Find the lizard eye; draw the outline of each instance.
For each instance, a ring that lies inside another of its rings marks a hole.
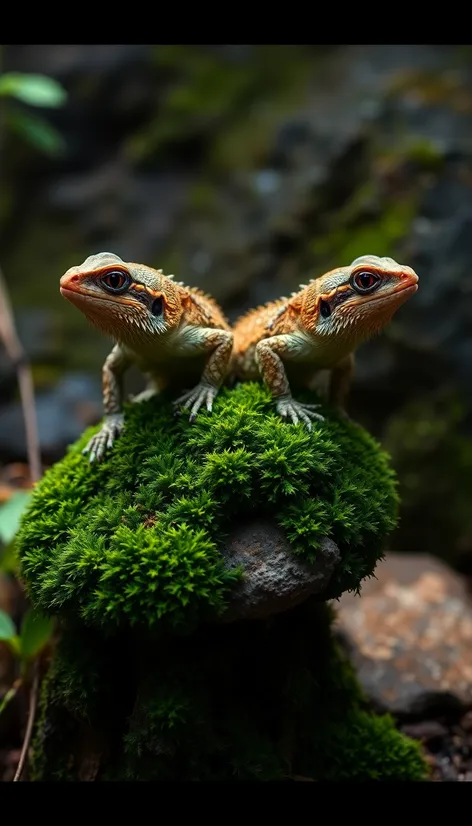
[[[103,287],[108,291],[112,293],[117,294],[124,292],[129,286],[131,280],[129,275],[127,273],[120,270],[110,271],[103,275],[100,280]]]
[[[362,293],[367,293],[373,290],[377,286],[380,281],[380,277],[378,275],[368,271],[356,272],[351,281],[352,285],[357,292]]]

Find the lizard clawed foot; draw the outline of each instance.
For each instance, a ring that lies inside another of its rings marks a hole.
[[[320,407],[320,404],[307,404],[298,402],[289,396],[278,399],[276,403],[277,411],[282,417],[290,419],[292,423],[296,424],[301,421],[305,423],[309,431],[313,430],[311,419],[323,421],[325,417],[320,414],[315,412],[315,409]]]
[[[120,434],[124,427],[124,414],[112,414],[105,417],[105,420],[99,432],[92,437],[82,452],[85,454],[90,453],[89,459],[90,463],[101,460],[106,450],[112,447],[114,441]]]
[[[190,412],[189,421],[193,423],[200,408],[205,405],[208,412],[212,411],[213,402],[218,392],[218,387],[201,382],[196,387],[191,390],[186,392],[173,402],[176,414],[179,412],[178,407],[190,408]]]

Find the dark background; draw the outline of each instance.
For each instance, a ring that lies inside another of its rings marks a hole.
[[[356,377],[348,411],[371,430],[392,454],[402,497],[401,522],[391,542],[391,549],[436,553],[468,573],[472,565],[472,46],[285,46],[51,45],[2,47],[2,71],[46,74],[58,80],[69,93],[65,106],[40,112],[63,138],[63,152],[48,156],[0,122],[0,257],[23,344],[33,365],[43,459],[47,464],[62,456],[67,444],[101,414],[100,368],[111,343],[59,294],[59,276],[94,252],[106,251],[175,273],[178,279],[212,293],[232,321],[245,309],[289,293],[307,280],[363,254],[390,255],[414,268],[420,277],[420,290],[399,312],[386,332],[358,350]],[[14,368],[0,349],[0,463],[25,461],[25,442]],[[2,111],[22,104],[1,100]]]

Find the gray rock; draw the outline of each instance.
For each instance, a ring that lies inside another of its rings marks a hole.
[[[407,736],[430,745],[442,744],[444,740],[449,734],[447,727],[443,724],[436,720],[424,720],[414,723],[407,723],[401,726],[401,731]]]
[[[472,706],[472,608],[463,580],[445,565],[428,555],[408,555],[391,553],[376,569],[376,578],[366,581],[360,597],[344,593],[338,604],[337,631],[349,654],[365,692],[377,709],[401,716],[410,715],[428,718],[436,714],[457,713]]]
[[[320,594],[326,589],[336,565],[340,558],[340,553],[335,543],[327,537],[323,539],[316,563],[311,565],[295,555],[282,530],[271,520],[255,519],[233,529],[222,552],[229,568],[243,566],[246,577],[236,586],[229,606],[224,615],[224,621],[262,618],[283,612],[297,605],[311,595]]]

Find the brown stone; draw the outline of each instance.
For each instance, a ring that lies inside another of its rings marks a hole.
[[[241,566],[244,570],[244,579],[235,586],[228,608],[223,617],[225,621],[262,618],[277,614],[296,606],[308,597],[315,594],[319,595],[327,588],[336,565],[340,558],[340,553],[335,543],[327,537],[322,539],[315,564],[310,564],[294,553],[282,530],[271,520],[257,519],[248,521],[233,528],[222,551],[227,566],[231,568]]]
[[[472,606],[462,578],[439,561],[428,555],[392,554],[376,568],[376,578],[365,582],[360,596],[344,593],[338,604],[338,617],[336,625],[341,638],[346,644],[364,689],[375,707],[397,714],[414,714],[428,716],[428,711],[464,710],[472,706]]]

